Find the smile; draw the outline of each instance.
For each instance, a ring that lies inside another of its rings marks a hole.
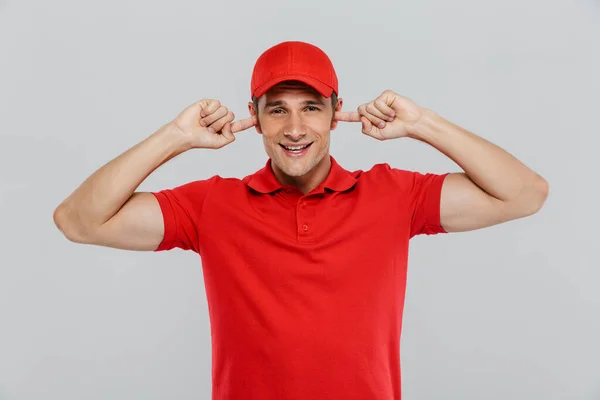
[[[287,146],[280,144],[280,146],[284,149],[285,153],[291,156],[298,156],[302,155],[306,153],[308,148],[312,145],[312,142],[307,144],[301,145]]]
[[[313,143],[308,143],[310,144],[302,145],[292,146],[288,146],[280,145],[287,150],[294,151],[300,151],[305,148],[306,148],[312,144]]]

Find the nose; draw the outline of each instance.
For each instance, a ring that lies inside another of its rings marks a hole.
[[[284,135],[290,139],[290,140],[297,141],[301,140],[306,134],[306,128],[301,117],[296,113],[291,113],[288,123],[284,130]]]

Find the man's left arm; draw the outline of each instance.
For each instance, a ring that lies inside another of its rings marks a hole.
[[[448,232],[468,231],[487,227],[534,214],[541,208],[547,198],[549,189],[546,180],[503,149],[476,135],[446,120],[432,111],[422,108],[409,99],[401,96],[387,89],[377,99],[358,107],[357,112],[336,112],[336,119],[340,121],[355,122],[362,122],[362,132],[379,140],[386,140],[404,137],[409,137],[429,144],[450,158],[462,168],[464,172],[447,174],[442,187],[440,213],[440,225]]]
[[[464,172],[449,174],[445,179],[442,189],[440,211],[441,226],[448,232],[456,232],[474,230],[529,216],[539,211],[547,198],[549,187],[545,179],[500,147],[446,120],[430,110],[421,110],[420,120],[408,129],[407,136],[429,144],[447,156],[462,168]]]

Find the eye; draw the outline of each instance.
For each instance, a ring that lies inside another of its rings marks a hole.
[[[318,107],[314,106],[307,106],[307,111],[320,111],[320,109]]]
[[[277,108],[272,110],[271,109],[270,114],[279,114],[283,112],[283,110],[279,108]]]

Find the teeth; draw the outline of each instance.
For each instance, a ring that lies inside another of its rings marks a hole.
[[[285,149],[292,151],[296,151],[301,150],[307,147],[309,145],[306,145],[302,146],[284,146]]]

